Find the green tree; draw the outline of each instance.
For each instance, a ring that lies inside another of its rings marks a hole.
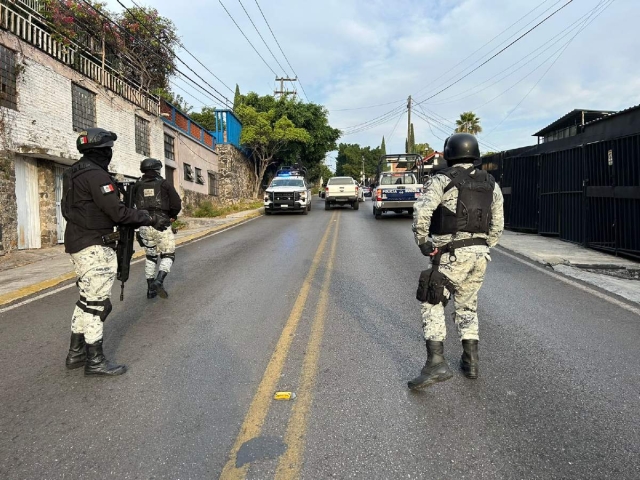
[[[216,114],[215,116],[216,109],[213,107],[203,107],[200,112],[190,113],[191,118],[201,125],[206,129],[210,131],[216,131]]]
[[[236,110],[242,102],[242,96],[240,93],[239,85],[237,83],[236,85],[233,103],[233,110],[236,111]]]
[[[414,145],[414,153],[421,155],[423,158],[428,156],[432,154],[434,151],[430,146],[428,143],[419,143]]]
[[[175,93],[169,89],[163,89],[159,88],[152,91],[152,93],[158,96],[177,108],[186,114],[190,113],[193,107],[180,95]]]
[[[323,163],[322,164],[318,164],[310,168],[307,172],[307,178],[309,182],[314,183],[318,183],[321,177],[325,183],[328,178],[330,178],[335,175],[333,173],[328,166]]]
[[[364,162],[364,172],[365,180],[374,178],[377,172],[378,164],[381,154],[381,148],[362,147],[358,144],[345,144],[343,143],[338,146],[338,154],[336,157],[336,175],[341,176],[351,176],[359,182],[361,181],[363,164]]]
[[[411,122],[407,149],[406,153],[416,153],[415,150],[415,139],[414,126]]]
[[[476,116],[473,112],[469,111],[467,112],[463,112],[460,117],[456,122],[457,127],[455,130],[456,133],[470,133],[476,135],[482,131],[482,127],[480,125],[480,118]]]
[[[251,159],[254,168],[253,191],[254,199],[257,197],[265,172],[269,166],[278,163],[278,155],[292,143],[308,143],[311,139],[309,133],[303,128],[296,127],[294,123],[285,116],[277,116],[275,109],[267,112],[260,112],[251,106],[243,104],[238,107],[237,114],[243,125],[240,143],[251,150]]]
[[[385,139],[385,138],[383,135],[380,148],[381,156],[383,155],[387,155]]]

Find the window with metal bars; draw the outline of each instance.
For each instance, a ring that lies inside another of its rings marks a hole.
[[[72,113],[73,131],[83,131],[96,126],[96,110],[95,99],[96,95],[92,92],[75,84],[72,84]]]
[[[136,152],[145,156],[150,156],[150,122],[141,117],[135,115],[135,136]]]
[[[203,185],[205,184],[204,178],[203,178],[202,174],[202,170],[199,168],[195,168],[196,178],[196,183]]]
[[[209,188],[209,195],[216,196],[218,196],[218,178],[216,174],[212,172],[208,172]]]
[[[12,109],[17,110],[17,90],[16,81],[17,77],[15,56],[15,52],[1,45],[0,46],[0,105]]]
[[[183,163],[184,172],[184,176],[185,180],[193,182],[194,180],[194,176],[192,168],[190,165],[185,163],[184,165]]]
[[[174,139],[174,137],[165,133],[164,136],[164,144],[165,158],[171,160],[175,160]]]

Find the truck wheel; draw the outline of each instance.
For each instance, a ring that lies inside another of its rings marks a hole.
[[[330,206],[329,202],[325,201],[325,210],[330,210]]]
[[[302,215],[308,215],[308,208],[305,208],[301,211]]]
[[[266,209],[265,210],[265,215],[271,215],[272,213],[270,210]]]
[[[359,210],[359,201],[357,200],[352,204],[352,208],[355,210]]]
[[[376,220],[382,219],[381,218],[381,214],[380,210],[376,209],[375,205],[373,208],[373,212]]]
[[[311,201],[308,205],[307,210],[310,211],[311,211]]]

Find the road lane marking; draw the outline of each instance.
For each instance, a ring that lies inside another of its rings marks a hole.
[[[538,266],[505,251],[504,247],[502,247],[496,251],[499,253],[526,265],[540,272],[544,273],[578,289],[588,293],[611,303],[630,312],[640,316],[640,309],[634,307],[609,295],[587,286],[572,280],[560,274]]]
[[[31,303],[41,299],[60,292],[75,286],[75,282],[73,282],[30,298],[29,299],[0,308],[0,314]],[[176,245],[176,250],[223,233],[246,224],[258,218],[262,218],[262,216],[256,216],[239,223],[231,225],[226,228],[215,231],[189,241]],[[131,264],[132,265],[145,261],[144,255],[144,251],[140,250],[142,257],[132,261]],[[69,279],[75,278],[75,273],[71,272]],[[20,295],[15,299],[24,297],[26,295]],[[0,305],[7,302],[0,301]]]
[[[338,212],[334,211],[330,219],[325,233],[322,238],[314,256],[311,266],[305,279],[273,353],[266,368],[260,383],[251,403],[225,465],[219,478],[222,480],[241,479],[245,478],[250,464],[245,464],[238,468],[236,464],[237,453],[244,443],[260,435],[265,420],[284,366],[291,345],[311,289],[312,283],[324,253],[327,242],[331,232],[336,230],[337,223],[333,224]]]
[[[275,476],[275,480],[286,480],[299,478],[303,459],[307,422],[313,399],[313,391],[317,373],[329,296],[329,291],[337,244],[340,216],[338,219],[333,236],[332,243],[312,327],[298,384],[298,394],[292,409],[285,436],[286,452],[280,457]]]

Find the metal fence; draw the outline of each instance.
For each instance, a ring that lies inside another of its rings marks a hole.
[[[589,142],[559,151],[550,151],[549,145],[531,147],[498,153],[483,158],[483,169],[490,171],[501,185],[505,201],[505,224],[509,229],[536,232],[542,235],[556,236],[561,239],[588,247],[617,254],[640,258],[640,134],[618,138]]]

